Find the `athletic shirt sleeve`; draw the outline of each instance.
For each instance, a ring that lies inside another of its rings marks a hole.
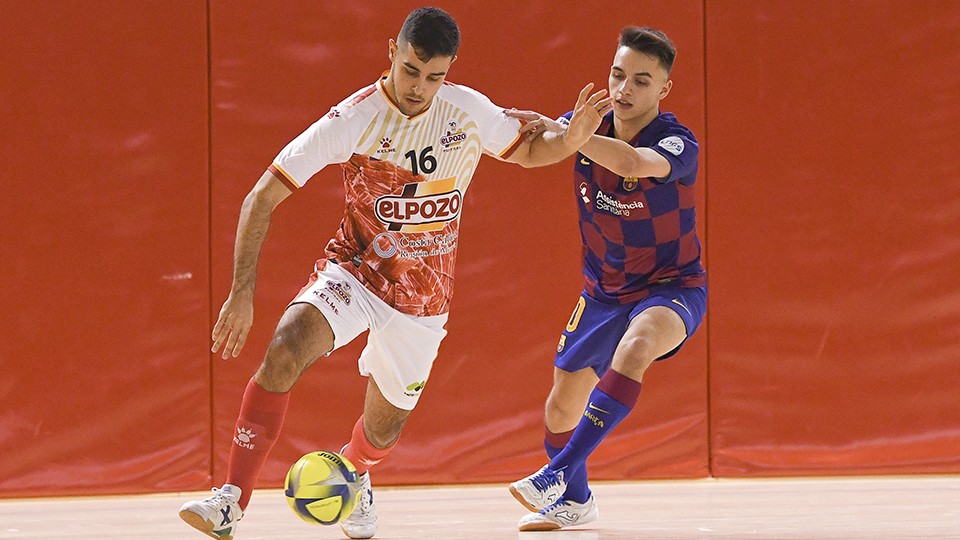
[[[667,159],[671,166],[670,175],[664,178],[654,179],[659,183],[665,183],[673,181],[679,181],[685,185],[689,185],[694,183],[698,166],[699,145],[695,137],[681,125],[674,125],[663,132],[655,144],[649,147]]]
[[[269,169],[294,189],[301,187],[319,171],[329,164],[343,163],[349,159],[364,126],[361,111],[356,107],[346,106],[342,103],[331,110],[285,146],[276,157]]]
[[[654,136],[656,142],[648,147],[665,157],[671,165],[671,172],[666,178],[653,178],[656,183],[667,183],[673,181],[679,181],[686,186],[695,182],[698,165],[699,144],[691,132],[679,123],[673,123]],[[558,118],[558,122],[567,125],[574,112],[571,111]],[[641,148],[645,144],[637,140],[637,146]],[[653,122],[660,122],[659,118]]]
[[[484,152],[497,156],[502,159],[509,157],[523,141],[519,133],[520,120],[506,116],[505,109],[496,105],[484,95],[468,87],[458,86],[471,96],[468,112],[475,117]]]

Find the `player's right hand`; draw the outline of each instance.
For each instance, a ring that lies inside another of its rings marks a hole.
[[[588,83],[580,92],[571,118],[564,135],[568,141],[578,148],[584,144],[595,132],[600,125],[604,115],[612,109],[613,97],[602,98],[606,94],[606,90],[601,90],[591,95],[590,92],[594,87],[593,83]]]
[[[240,353],[244,345],[253,322],[253,300],[243,295],[235,296],[232,292],[221,308],[218,319],[213,329],[212,335],[213,345],[211,350],[215,354],[223,345],[222,358],[237,357]]]

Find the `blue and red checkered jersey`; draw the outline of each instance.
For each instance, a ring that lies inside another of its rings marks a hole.
[[[574,187],[579,206],[585,291],[598,301],[614,304],[633,302],[645,298],[653,287],[661,285],[697,287],[706,285],[706,275],[700,260],[701,247],[696,232],[695,195],[694,186],[698,169],[699,144],[691,131],[680,123],[672,113],[662,112],[629,143],[635,147],[649,147],[670,161],[671,171],[667,178],[621,177],[581,154],[577,155],[574,173]],[[596,134],[614,138],[613,112],[606,114]]]

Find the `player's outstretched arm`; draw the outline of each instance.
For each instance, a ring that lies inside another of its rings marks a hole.
[[[621,140],[594,134],[578,151],[598,164],[623,177],[643,177],[664,178],[670,175],[671,169],[669,161],[656,151],[646,147],[636,148]],[[509,110],[506,114],[525,122],[521,129],[521,133],[525,133],[528,139],[562,132],[567,128],[563,124],[533,111],[525,111]]]
[[[537,113],[525,111],[531,119],[534,115],[542,121],[532,125],[524,126],[520,133],[527,135],[525,142],[507,160],[525,167],[537,167],[555,163],[571,155],[587,142],[599,126],[603,117],[612,107],[612,98],[603,98],[607,90],[602,90],[592,94],[593,83],[589,83],[581,90],[568,126],[565,130],[547,129],[540,130],[540,126],[547,127],[545,119]],[[513,116],[523,119],[528,119],[513,113]]]
[[[580,148],[580,152],[598,164],[622,177],[659,178],[664,178],[670,175],[671,169],[670,162],[661,154],[650,148],[642,147],[636,148],[620,139],[594,135]]]
[[[212,333],[213,346],[211,350],[215,353],[223,346],[222,358],[226,359],[230,356],[239,356],[253,322],[253,302],[257,268],[259,257],[269,226],[272,214],[277,205],[292,193],[290,189],[270,172],[266,171],[246,197],[242,206],[237,230],[234,254],[234,266],[231,292],[222,307]]]

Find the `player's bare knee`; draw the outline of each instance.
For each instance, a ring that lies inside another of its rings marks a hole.
[[[657,357],[658,353],[656,341],[648,336],[641,335],[626,336],[621,340],[614,357],[612,367],[617,371],[627,376],[638,380]]]
[[[548,427],[559,425],[564,425],[572,421],[576,422],[582,414],[584,409],[584,405],[569,399],[562,399],[551,393],[546,402],[545,409],[545,421]]]
[[[270,392],[280,393],[289,391],[295,384],[299,377],[300,370],[288,362],[269,361],[265,360],[261,365],[258,370],[255,377],[257,382],[261,387]]]
[[[266,390],[276,392],[285,392],[290,390],[297,381],[304,370],[305,365],[310,359],[306,358],[298,339],[279,329],[268,347],[266,355],[257,373],[257,382]]]
[[[655,358],[657,345],[656,340],[651,337],[644,334],[637,334],[639,335],[626,336],[622,339],[616,351],[616,355],[627,358],[633,362],[647,362],[651,361]]]

